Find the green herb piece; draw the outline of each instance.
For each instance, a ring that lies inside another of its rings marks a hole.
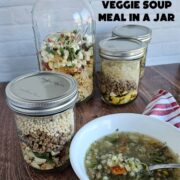
[[[64,50],[61,46],[60,48],[61,56],[64,56]]]
[[[69,47],[71,48],[68,48],[69,54],[68,60],[73,61],[76,57],[75,53],[73,48]]]
[[[153,160],[155,161],[153,162],[162,163],[163,161],[163,160],[159,158],[157,158]]]
[[[80,51],[80,49],[76,51],[75,54],[77,55]]]
[[[45,50],[49,53],[55,55],[55,52],[51,49],[49,49],[51,48],[47,46]]]
[[[36,157],[43,159],[49,159],[49,153],[43,153],[33,152]]]
[[[48,159],[47,162],[49,164],[54,164],[54,160],[52,159]]]
[[[69,36],[65,36],[65,40],[68,41],[69,40]]]
[[[87,165],[89,168],[95,168],[97,166],[97,162],[94,160],[95,161],[91,161],[91,163]]]
[[[109,137],[111,136],[107,137],[106,136],[106,140],[112,143],[113,144],[117,143],[118,142],[118,138],[115,133],[114,136]]]

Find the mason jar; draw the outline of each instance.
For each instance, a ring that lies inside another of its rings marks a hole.
[[[113,29],[112,35],[115,36],[121,37],[134,38],[139,40],[143,42],[146,47],[144,56],[141,60],[141,66],[140,77],[141,79],[144,75],[144,71],[146,62],[148,46],[151,40],[152,36],[152,30],[149,28],[145,26],[139,25],[127,25],[123,26],[117,26],[114,28]]]
[[[75,78],[78,82],[78,86],[79,102],[86,100],[90,98],[93,92],[94,59],[95,29],[95,22],[91,7],[89,1],[83,0],[79,0],[75,2],[74,0],[37,0],[33,8],[32,14],[33,22],[33,26],[36,45],[37,52],[39,63],[40,70],[44,71],[61,72],[69,74]]]
[[[38,73],[28,74],[17,78],[8,84],[6,88],[7,103],[10,108],[14,112],[17,131],[23,156],[26,163],[30,166],[36,169],[41,170],[52,170],[58,168],[62,169],[68,164],[69,156],[69,146],[73,135],[75,131],[75,114],[74,109],[77,98],[77,87],[76,82],[71,76],[63,74],[59,74],[47,72],[40,72]]]
[[[100,41],[99,46],[100,47],[99,51],[101,59],[101,69],[100,84],[100,88],[102,96],[103,101],[109,104],[116,105],[120,105],[125,104],[132,101],[136,98],[138,94],[138,90],[140,74],[140,63],[143,57],[144,57],[145,49],[142,42],[135,39],[123,38],[113,37],[115,38],[110,38]]]

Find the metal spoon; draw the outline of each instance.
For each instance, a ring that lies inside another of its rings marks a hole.
[[[180,164],[159,164],[155,165],[150,165],[149,167],[149,171],[152,171],[157,169],[161,169],[174,168],[180,168]]]

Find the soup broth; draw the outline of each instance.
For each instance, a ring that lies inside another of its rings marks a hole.
[[[121,133],[118,132],[113,134],[106,136],[94,142],[90,147],[86,155],[85,160],[85,164],[87,172],[89,179],[93,180],[97,179],[106,180],[142,180],[150,179],[148,180],[176,180],[180,179],[180,171],[176,169],[167,169],[155,170],[151,172],[148,172],[148,166],[155,164],[178,163],[178,156],[170,150],[166,144],[159,141],[151,137],[142,134],[136,133],[129,133],[125,132]]]

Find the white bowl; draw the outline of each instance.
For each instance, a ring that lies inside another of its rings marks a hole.
[[[79,178],[81,180],[88,180],[88,177],[86,173],[84,162],[85,156],[88,149],[93,142],[98,139],[106,135],[110,134],[114,132],[118,129],[119,131],[130,132],[137,132],[148,135],[155,138],[160,140],[162,142],[166,142],[168,146],[176,153],[180,156],[180,140],[179,142],[180,135],[180,131],[173,126],[169,124],[153,118],[148,116],[136,114],[130,114],[123,113],[121,114],[114,114],[101,117],[94,120],[88,123],[81,128],[74,137],[71,144],[70,149],[70,161],[73,169]]]

